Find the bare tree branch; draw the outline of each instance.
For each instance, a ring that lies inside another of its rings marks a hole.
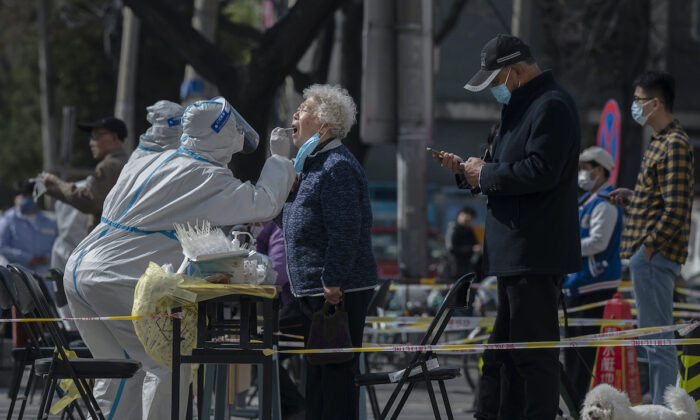
[[[343,9],[344,17],[342,29],[341,62],[341,83],[348,91],[358,105],[361,103],[362,93],[361,81],[362,77],[362,27],[364,8],[364,0],[350,0]],[[343,142],[358,160],[363,165],[369,146],[361,141],[359,130],[359,124],[354,124]]]
[[[251,51],[251,62],[245,67],[234,67],[230,59],[221,50],[198,33],[182,15],[168,7],[164,0],[124,0],[124,4],[130,7],[143,24],[153,29],[155,34],[172,47],[172,51],[194,67],[199,74],[217,86],[222,95],[227,98],[258,132],[262,134],[261,146],[253,154],[242,157],[234,155],[230,166],[236,176],[244,180],[256,180],[265,158],[267,123],[276,91],[287,75],[293,72],[298,61],[326,22],[347,0],[298,0],[282,19],[263,34],[257,47]]]
[[[285,76],[291,73],[300,59],[323,27],[323,23],[328,21],[336,10],[348,0],[298,0],[285,16],[263,35],[263,39],[258,47],[254,50],[248,70],[251,77],[255,79],[255,83],[247,83],[243,95],[249,98],[273,98],[276,89],[282,82]]]
[[[124,4],[132,9],[144,25],[149,26],[163,41],[172,46],[172,50],[195,68],[198,73],[215,85],[228,97],[235,96],[237,89],[238,75],[232,64],[231,60],[219,49],[203,37],[199,32],[192,28],[191,23],[175,11],[167,6],[162,0],[123,0]]]
[[[335,19],[331,16],[318,38],[316,47],[312,61],[312,67],[313,83],[323,83],[327,81],[330,64],[334,43],[336,25],[335,24]]]
[[[447,16],[436,33],[434,37],[434,44],[437,45],[441,44],[442,42],[447,36],[454,28],[458,22],[462,11],[468,2],[468,0],[453,0],[449,11],[448,12]]]
[[[312,84],[312,79],[313,80],[312,76],[308,73],[301,72],[297,67],[290,74],[294,85],[294,89],[298,92],[302,92],[304,88]]]

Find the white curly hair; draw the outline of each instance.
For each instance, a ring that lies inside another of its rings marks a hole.
[[[352,98],[346,89],[337,85],[319,84],[315,84],[303,90],[303,96],[305,100],[312,99],[315,103],[311,112],[318,120],[322,124],[329,124],[331,137],[342,139],[347,135],[356,120],[357,108]]]

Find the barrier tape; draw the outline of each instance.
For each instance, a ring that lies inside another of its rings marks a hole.
[[[418,328],[426,328],[434,317],[375,316],[366,318],[366,324],[382,324],[407,325],[405,331],[418,331]],[[633,326],[637,324],[637,321],[633,319],[628,320],[612,319],[582,318],[569,318],[569,326]],[[495,321],[495,317],[452,317],[447,326],[450,327],[473,328],[480,327],[491,327]],[[365,327],[371,331],[386,331],[394,327],[385,328],[369,327]],[[560,316],[560,325],[564,326],[563,316]]]
[[[154,319],[173,318],[180,318],[180,314],[178,313],[167,315],[140,315],[118,316],[92,317],[77,317],[55,318],[14,318],[0,319],[0,322],[16,323],[29,322],[51,322],[74,321],[131,321],[146,318]]]
[[[452,344],[430,345],[418,345],[402,344],[396,345],[355,348],[313,349],[283,350],[263,349],[263,354],[267,356],[277,353],[290,354],[350,353],[381,352],[457,352],[463,354],[477,353],[489,350],[548,349],[586,347],[621,347],[654,346],[700,345],[700,338],[683,338],[681,339],[626,339],[622,340],[612,339],[590,340],[562,341],[522,342],[481,344]]]
[[[700,338],[658,339],[629,340],[625,337],[634,337],[678,331],[680,335],[686,335],[699,326],[700,322],[639,328],[631,330],[616,331],[569,338],[559,341],[547,341],[504,343],[491,343],[467,344],[468,341],[479,341],[487,337],[486,335],[464,339],[458,344],[447,343],[443,344],[428,345],[397,344],[382,346],[378,345],[374,346],[326,349],[273,350],[264,348],[263,353],[269,355],[274,353],[301,354],[332,353],[402,352],[414,352],[419,351],[473,353],[489,350],[549,349],[558,348],[589,347],[619,347],[642,346],[693,345],[700,344]]]
[[[410,289],[417,290],[423,289],[432,290],[448,290],[453,284],[393,284],[389,287],[391,291],[396,291],[406,287],[407,285]],[[680,294],[700,298],[700,290],[688,289],[689,288],[676,287],[674,290]],[[635,292],[631,281],[620,281],[616,291],[623,292]],[[684,308],[700,310],[700,304],[675,302],[678,308]],[[472,289],[481,289],[497,290],[497,285],[495,284],[484,286],[478,283],[473,283],[471,286]],[[582,310],[605,305],[588,304],[594,306],[581,305],[581,309],[575,308],[569,309],[570,313],[576,310]],[[629,299],[626,301],[634,303],[634,301]],[[430,279],[434,281],[436,279]]]
[[[691,324],[679,324],[667,326],[653,327],[647,327],[628,330],[612,331],[562,339],[562,341],[593,340],[609,338],[613,337],[618,338],[625,338],[643,336],[678,331],[682,335],[686,335],[700,324],[696,322]]]
[[[694,323],[692,324],[683,324],[661,327],[649,327],[632,330],[612,331],[604,333],[587,335],[562,339],[561,342],[582,341],[592,341],[614,337],[618,339],[656,334],[665,332],[678,331],[680,335],[684,336],[697,327],[700,323]],[[449,342],[444,344],[456,344],[481,341],[481,338],[488,338],[488,334],[470,339],[464,339],[457,342]],[[463,355],[461,352],[446,351],[440,353],[443,355]]]
[[[299,340],[304,340],[305,337],[304,336],[291,334],[280,332],[275,332],[274,334],[278,336],[296,339]]]
[[[678,292],[678,293],[693,297],[700,298],[700,290],[696,290],[684,288],[679,288],[674,289]]]
[[[451,341],[446,342],[445,344],[465,344],[470,343],[479,342],[487,340],[490,336],[490,334],[484,334],[475,337],[469,338],[464,338],[459,340]]]
[[[164,314],[158,315],[140,315],[118,316],[92,317],[35,318],[0,318],[0,323],[45,322],[84,321],[131,321],[146,318],[154,319],[181,318],[179,312],[168,315]],[[366,318],[366,324],[407,324],[413,327],[397,328],[392,329],[402,332],[418,332],[420,328],[427,327],[434,317],[375,316]],[[453,329],[462,328],[491,327],[495,321],[495,317],[453,317],[447,325]],[[597,319],[593,318],[573,318],[569,320],[569,326],[631,326],[636,325],[636,320]],[[674,315],[678,314],[690,317],[700,317],[700,312],[674,312]],[[374,332],[388,332],[393,328],[378,328],[366,327],[366,330]],[[301,340],[302,336],[278,332],[277,335]],[[560,318],[560,324],[563,325],[563,318]]]
[[[567,313],[577,312],[598,307],[605,306],[608,301],[607,300],[603,301],[597,302],[581,305],[573,308],[567,308]],[[700,304],[681,302],[674,302],[672,307],[679,309],[689,309],[693,310],[700,311]],[[623,299],[632,305],[635,305],[636,303],[634,299]],[[693,317],[700,317],[700,312],[698,312]],[[561,313],[563,311],[558,311]]]

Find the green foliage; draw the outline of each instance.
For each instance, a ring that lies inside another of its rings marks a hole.
[[[261,17],[262,13],[260,0],[237,0],[228,4],[222,8],[221,13],[232,22],[236,23],[247,24],[259,28],[261,27]]]
[[[2,115],[0,126],[0,189],[7,189],[27,178],[35,176],[42,168],[42,148],[38,56],[37,2],[25,1],[4,2],[0,9],[0,62],[2,66],[0,73],[0,108]],[[52,64],[54,88],[54,116],[57,122],[55,138],[59,139],[61,110],[64,105],[75,106],[77,121],[91,120],[112,113],[116,74],[113,64],[104,54],[102,41],[103,23],[100,18],[77,29],[70,28],[61,20],[56,8],[52,8],[49,21],[49,45]],[[87,143],[87,134],[77,131],[73,143],[73,164],[82,167],[94,166]]]
[[[249,25],[259,29],[262,27],[262,12],[259,0],[238,0],[228,4],[222,8],[221,15],[233,23]],[[251,49],[255,47],[256,43],[248,39],[234,36],[220,29],[217,33],[217,45],[222,51],[226,52],[233,62],[239,66],[245,66],[250,62],[251,56]]]
[[[34,2],[8,2],[0,6],[0,63],[1,67],[0,74],[0,109],[2,113],[0,120],[0,180],[3,188],[10,188],[26,177],[36,174],[41,167],[41,140],[40,107],[38,99],[38,88],[37,37],[36,27],[30,25],[35,18],[33,8]]]
[[[35,176],[42,168],[42,150],[38,55],[37,3],[33,1],[15,0],[0,3],[0,88],[3,93],[0,98],[0,192],[8,189],[26,178]],[[54,86],[54,114],[57,124],[56,140],[60,138],[62,107],[68,105],[75,107],[76,121],[89,121],[109,115],[113,115],[118,72],[118,50],[111,57],[104,52],[104,35],[105,21],[101,16],[85,13],[77,26],[71,27],[61,18],[58,7],[70,1],[50,2],[49,40]],[[179,86],[182,81],[185,63],[147,27],[141,27],[140,38],[135,122],[136,137],[147,129],[145,107],[161,99],[178,101]],[[95,166],[88,147],[88,134],[77,129],[74,134],[71,167],[88,168]],[[104,1],[93,1],[93,10],[103,11]],[[6,196],[0,197],[0,208],[9,205]]]

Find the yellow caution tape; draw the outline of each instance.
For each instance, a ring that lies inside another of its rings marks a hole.
[[[51,322],[74,321],[129,321],[138,320],[144,318],[151,318],[155,319],[168,318],[174,318],[179,317],[179,314],[173,314],[169,315],[139,315],[117,316],[91,317],[74,317],[52,318],[14,318],[0,319],[0,322],[16,323],[29,322]]]
[[[248,295],[266,298],[273,298],[277,295],[277,290],[275,286],[261,285],[231,284],[202,283],[202,284],[179,284],[177,288],[201,295],[206,295],[206,299],[210,299],[214,296],[223,296],[231,294],[235,294]]]
[[[59,413],[75,400],[81,396],[76,385],[72,379],[61,379],[58,385],[65,393],[65,395],[50,407],[50,413],[55,416]],[[72,359],[77,358],[76,352],[63,349],[68,359]],[[58,357],[61,358],[60,352]]]
[[[298,354],[338,353],[391,352],[448,352],[475,353],[487,350],[549,349],[558,348],[591,347],[618,347],[641,346],[690,345],[700,345],[700,338],[662,339],[625,339],[629,336],[641,336],[673,331],[680,331],[681,335],[685,335],[700,325],[699,321],[691,324],[683,324],[654,327],[647,327],[634,330],[618,331],[557,341],[498,343],[481,343],[471,344],[463,343],[457,344],[419,345],[403,344],[354,348],[316,349],[281,350],[263,349],[264,355],[271,355],[275,353]],[[479,337],[466,340],[476,341]]]
[[[389,352],[443,352],[447,351],[465,353],[476,353],[488,350],[548,349],[561,348],[590,347],[615,347],[648,346],[693,345],[700,345],[700,338],[686,338],[682,339],[625,339],[621,340],[613,339],[591,340],[563,341],[522,342],[506,343],[472,344],[412,345],[408,344],[355,348],[315,349],[283,350],[263,349],[263,354],[267,356],[277,353],[292,354],[344,353]]]

